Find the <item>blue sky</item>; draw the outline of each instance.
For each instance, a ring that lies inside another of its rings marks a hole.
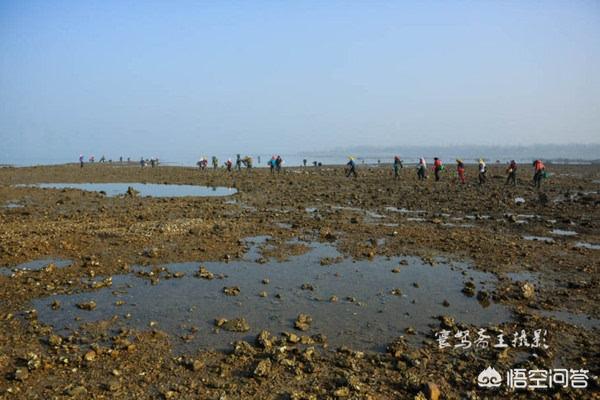
[[[303,2],[255,1],[0,1],[0,162],[28,158],[76,159],[79,153],[131,157],[158,155],[171,159],[214,153],[293,152],[357,145],[582,143],[600,141],[600,1],[387,1],[307,1]]]

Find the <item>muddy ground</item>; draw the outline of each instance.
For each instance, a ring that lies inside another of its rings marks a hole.
[[[503,166],[491,166],[485,187],[476,186],[476,167],[467,167],[468,185],[458,185],[452,171],[445,171],[441,182],[417,182],[414,168],[403,168],[400,179],[394,180],[389,167],[359,168],[359,179],[346,178],[341,167],[287,169],[275,176],[262,169],[229,173],[178,167],[145,168],[113,165],[0,168],[0,266],[12,268],[24,262],[51,257],[73,261],[69,267],[0,275],[0,398],[63,398],[272,399],[537,398],[599,398],[600,344],[597,325],[574,325],[542,315],[542,310],[568,312],[592,321],[600,320],[600,250],[580,244],[600,245],[600,166],[548,166],[552,174],[540,191],[531,188],[529,167],[522,167],[517,187],[505,186]],[[44,310],[32,310],[31,300],[50,295],[99,290],[88,282],[94,277],[130,273],[132,265],[158,265],[182,261],[237,261],[248,251],[244,238],[270,234],[270,246],[260,257],[282,259],[306,250],[288,243],[293,238],[334,243],[343,255],[367,260],[380,256],[418,256],[433,265],[438,256],[470,262],[476,269],[496,274],[499,282],[493,291],[480,297],[509,307],[515,317],[496,329],[513,332],[546,328],[548,349],[466,351],[458,349],[440,349],[433,333],[442,330],[480,329],[443,318],[417,345],[404,339],[412,333],[402,331],[383,353],[331,347],[318,332],[290,329],[298,338],[278,332],[263,333],[255,342],[237,342],[227,351],[206,351],[178,354],[172,350],[172,338],[150,324],[146,330],[110,329],[118,318],[84,325],[72,335],[62,336],[37,319]],[[100,193],[14,186],[43,182],[135,182],[188,184],[233,187],[240,191],[233,196],[197,198],[108,197]],[[477,375],[488,366],[504,371],[510,368],[568,368],[589,370],[589,388],[516,391],[477,388]],[[514,272],[539,278],[529,286],[508,277]],[[551,233],[553,229],[578,232],[576,237]],[[524,235],[549,239],[526,240]]]

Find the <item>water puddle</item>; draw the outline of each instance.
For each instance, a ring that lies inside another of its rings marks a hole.
[[[517,213],[516,218],[521,219],[540,219],[540,216],[533,214],[518,214]]]
[[[525,240],[532,241],[541,241],[547,243],[554,243],[555,241],[553,238],[541,236],[536,236],[527,235],[523,236],[524,241]]]
[[[418,214],[422,214],[426,213],[426,211],[420,210],[409,210],[405,208],[400,208],[388,206],[389,207],[384,207],[385,211],[392,212],[400,213],[405,214],[412,214],[410,213]]]
[[[487,215],[466,215],[464,218],[471,221],[480,220],[487,220],[491,219],[491,216]]]
[[[74,189],[88,191],[103,192],[109,197],[113,197],[121,195],[125,195],[130,187],[139,193],[140,196],[162,197],[185,197],[189,196],[198,197],[227,196],[237,193],[237,189],[224,187],[214,187],[191,185],[167,184],[122,183],[43,183],[32,185],[19,185],[22,186],[56,189]]]
[[[578,314],[567,311],[552,311],[542,310],[538,312],[542,316],[555,319],[574,325],[582,327],[589,330],[594,329],[600,329],[600,320],[591,317],[585,314]]]
[[[539,273],[535,272],[523,271],[519,272],[515,272],[507,273],[506,275],[512,280],[516,282],[528,282],[539,283]]]
[[[210,262],[200,264],[213,275],[214,279],[197,278],[200,263],[194,262],[165,265],[169,279],[162,278],[153,284],[147,279],[133,275],[112,276],[112,287],[73,295],[59,295],[38,299],[33,302],[42,322],[53,325],[60,333],[69,334],[82,323],[110,319],[115,315],[119,316],[115,329],[128,326],[146,330],[152,320],[156,329],[168,332],[177,351],[187,352],[202,348],[222,349],[235,340],[251,340],[264,328],[277,335],[284,331],[310,335],[319,333],[326,336],[331,346],[347,345],[358,349],[379,350],[410,326],[418,335],[410,336],[418,344],[439,323],[435,318],[441,315],[453,316],[456,321],[481,326],[497,324],[511,319],[511,312],[503,306],[495,303],[480,304],[475,297],[467,297],[461,292],[466,281],[471,281],[478,290],[492,291],[496,280],[494,275],[473,270],[469,265],[460,263],[442,263],[431,266],[414,257],[392,258],[376,258],[371,261],[357,261],[342,257],[332,245],[309,243],[311,251],[299,256],[293,256],[286,262],[271,261],[261,264],[254,262],[260,245],[265,245],[265,237],[246,242],[251,246],[245,260],[226,263]],[[214,320],[218,318],[230,319],[244,316],[251,328],[246,333],[215,332]],[[308,314],[314,319],[307,332],[294,331],[294,322],[300,313]],[[82,310],[76,306],[92,300],[97,304],[93,310]],[[224,287],[239,288],[239,295],[225,295]],[[56,299],[62,305],[57,311],[49,307]],[[321,263],[328,259],[336,259],[336,263]],[[150,267],[137,267],[149,271]],[[406,266],[399,260],[407,260]]]
[[[7,202],[6,204],[1,207],[9,209],[22,208],[24,207],[24,205],[14,202]]]
[[[20,264],[15,267],[11,268],[5,267],[0,267],[0,275],[9,276],[16,274],[23,273],[29,271],[40,271],[48,268],[51,264],[58,268],[62,268],[70,265],[73,263],[71,261],[62,259],[44,258],[46,259],[40,259]]]
[[[554,229],[551,232],[551,234],[561,236],[573,236],[577,235],[577,232],[568,230]]]
[[[364,211],[360,208],[347,206],[332,206],[331,208],[334,210],[350,211],[357,212],[362,212]]]
[[[475,226],[472,224],[465,224],[447,223],[442,223],[441,226],[449,227],[462,228],[472,228]]]
[[[371,211],[365,211],[365,215],[369,218],[374,219],[383,219],[386,217],[382,215]]]
[[[600,250],[600,244],[595,244],[584,242],[577,242],[575,245],[576,247],[594,250]]]

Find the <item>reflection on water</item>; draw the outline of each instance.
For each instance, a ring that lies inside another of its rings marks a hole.
[[[102,192],[111,197],[122,195],[126,194],[130,187],[139,193],[140,196],[164,197],[176,197],[197,196],[201,197],[224,196],[235,194],[237,190],[233,188],[221,187],[214,187],[191,185],[165,184],[124,183],[43,183],[34,185],[26,185],[35,187],[57,189],[75,189],[89,191]]]
[[[44,258],[20,264],[13,268],[0,268],[0,275],[10,276],[15,273],[19,273],[29,271],[39,271],[46,268],[51,264],[58,268],[62,268],[71,265],[71,261],[62,259]]]
[[[600,250],[600,244],[596,244],[584,242],[577,242],[575,246],[581,248],[583,248],[593,250]]]
[[[465,264],[438,264],[432,267],[415,258],[404,258],[408,265],[400,265],[400,258],[376,258],[371,261],[357,261],[347,258],[335,263],[322,265],[321,260],[341,256],[333,246],[310,242],[311,251],[283,262],[271,261],[261,265],[253,261],[259,253],[257,248],[266,238],[256,238],[243,261],[229,262],[210,262],[201,264],[217,278],[210,280],[195,277],[200,264],[196,262],[168,264],[155,285],[147,279],[130,275],[113,276],[113,287],[81,294],[52,296],[34,301],[40,320],[65,333],[76,328],[82,322],[109,319],[118,314],[118,325],[147,329],[150,321],[157,321],[157,328],[173,334],[175,348],[186,351],[198,348],[225,348],[232,340],[251,339],[263,328],[275,334],[285,331],[294,331],[293,322],[299,313],[309,313],[314,320],[307,334],[321,333],[327,336],[331,346],[348,345],[354,348],[377,350],[410,327],[417,331],[416,342],[439,323],[434,318],[440,315],[453,316],[457,321],[483,326],[500,323],[510,319],[510,312],[499,304],[491,303],[484,308],[477,300],[460,293],[466,280],[472,281],[479,290],[490,291],[495,280],[494,275],[475,271]],[[232,318],[244,316],[252,328],[248,333],[214,332],[214,318]],[[92,311],[79,310],[75,304],[94,300],[98,306]],[[237,296],[227,296],[222,292],[225,287],[239,286],[241,293]],[[177,339],[196,329],[195,337],[187,342]],[[58,311],[48,306],[56,299],[63,305]],[[149,271],[149,267],[135,267],[139,271]],[[132,314],[129,319],[122,318],[127,314]]]

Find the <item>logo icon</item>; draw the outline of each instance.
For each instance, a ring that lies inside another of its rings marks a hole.
[[[502,379],[501,375],[492,367],[488,366],[488,368],[481,372],[478,376],[477,380],[478,386],[487,388],[498,387],[501,385]]]

